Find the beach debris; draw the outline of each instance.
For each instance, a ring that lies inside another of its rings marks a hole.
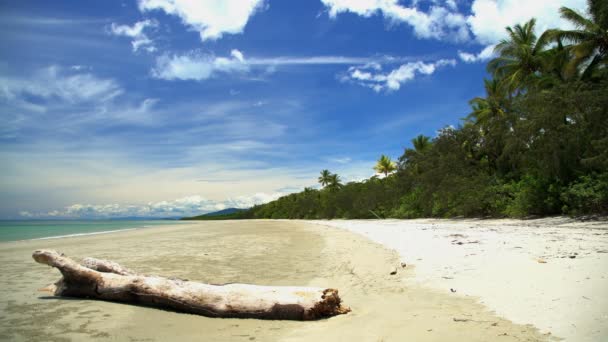
[[[458,291],[454,290],[456,289],[450,288],[450,290],[452,293],[456,293]]]
[[[447,237],[458,238],[466,238],[469,236],[462,234],[450,234],[446,236],[449,236]]]
[[[537,259],[537,262],[543,264],[547,263],[548,262],[543,259]]]
[[[572,259],[576,258],[576,255],[570,255],[569,258]]]
[[[451,244],[452,243],[454,245],[474,244],[477,244],[481,242],[477,240],[469,241],[464,241],[452,240]]]
[[[397,268],[395,267],[393,267],[390,272],[390,275],[396,275],[397,273]]]
[[[407,266],[408,265],[404,262],[401,262],[401,266],[402,268],[406,268]]]
[[[36,262],[57,268],[63,277],[53,285],[48,286],[43,290],[52,292],[56,296],[88,298],[156,307],[211,317],[272,319],[289,320],[314,320],[348,313],[351,309],[343,305],[336,289],[328,288],[285,286],[264,286],[245,284],[212,285],[180,279],[138,274],[110,261],[88,258],[81,264],[64,255],[52,250],[36,250],[32,256]]]
[[[453,318],[453,321],[456,322],[467,322],[471,321],[471,319],[463,318]]]

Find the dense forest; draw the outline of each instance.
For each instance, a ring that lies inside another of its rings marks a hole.
[[[561,8],[561,16],[573,24],[574,30],[548,30],[540,35],[535,34],[535,19],[506,29],[509,36],[495,46],[495,57],[486,65],[490,79],[484,80],[486,95],[470,100],[471,112],[458,127],[443,127],[434,138],[421,135],[411,140],[413,147],[406,149],[396,162],[383,155],[374,168],[378,175],[364,181],[342,184],[339,176],[326,170],[322,170],[319,180],[323,188],[319,190],[310,188],[237,214],[234,218],[299,218],[303,219],[338,218],[496,217],[526,217],[564,214],[569,215],[608,214],[608,1],[590,0],[588,14],[583,15],[565,7]]]

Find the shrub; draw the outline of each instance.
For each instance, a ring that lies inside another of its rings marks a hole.
[[[563,212],[570,215],[580,215],[593,213],[602,214],[608,214],[608,173],[594,174],[581,176],[562,193],[561,198],[564,204],[562,208]]]

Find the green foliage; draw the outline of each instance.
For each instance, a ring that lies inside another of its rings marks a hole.
[[[506,216],[517,217],[538,216],[555,214],[559,213],[559,195],[558,186],[547,181],[530,175],[524,175],[519,181],[504,185],[503,190],[508,199],[504,212]]]
[[[386,176],[382,179],[373,177],[364,181],[342,184],[338,175],[323,169],[318,180],[324,188],[320,190],[307,188],[303,192],[289,195],[239,214],[239,218],[288,218],[311,219],[354,218],[479,217],[522,217],[564,214],[575,215],[608,214],[608,66],[608,2],[591,0],[589,19],[565,7],[560,10],[563,17],[573,23],[576,29],[571,31],[549,30],[539,36],[534,33],[535,20],[507,28],[508,38],[500,42],[496,49],[498,56],[487,65],[494,79],[484,81],[486,95],[470,101],[472,111],[460,127],[445,127],[433,138],[421,135],[411,140],[412,148],[406,148],[396,164],[383,154],[373,169]]]
[[[561,195],[561,200],[565,203],[562,209],[564,212],[573,215],[596,214],[608,215],[608,171],[601,174],[593,174],[581,176],[566,189]]]
[[[247,211],[239,211],[227,214],[211,215],[201,215],[192,217],[188,217],[180,218],[180,220],[215,220],[227,220],[242,219],[247,218],[248,214]]]

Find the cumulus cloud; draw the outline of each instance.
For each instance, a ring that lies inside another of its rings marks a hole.
[[[152,202],[145,204],[74,204],[61,209],[53,210],[42,212],[20,211],[20,216],[27,218],[109,218],[132,217],[148,217],[155,218],[192,216],[229,208],[249,208],[255,205],[266,203],[277,199],[286,193],[277,192],[272,194],[262,193],[258,193],[248,196],[239,196],[221,201],[214,201],[198,195],[189,196],[172,200],[156,202]]]
[[[455,11],[455,4],[451,1],[446,7],[437,5],[430,6],[428,12],[423,12],[415,7],[407,7],[399,4],[399,0],[321,0],[328,10],[329,16],[334,18],[341,13],[350,12],[365,17],[369,17],[375,15],[382,15],[393,24],[405,23],[412,27],[417,37],[424,38],[430,38],[455,41],[464,41],[469,39],[466,17],[462,14]]]
[[[143,31],[147,28],[153,28],[158,26],[157,22],[153,20],[144,20],[135,23],[131,26],[125,25],[118,25],[115,23],[111,24],[108,30],[109,33],[118,36],[122,36],[132,38],[131,42],[133,51],[136,52],[141,48],[149,52],[153,52],[157,50],[154,43]]]
[[[494,51],[495,45],[489,45],[476,54],[467,52],[459,51],[458,54],[460,59],[466,63],[470,63],[487,61],[494,56]]]
[[[365,17],[376,15],[381,15],[392,23],[404,23],[412,27],[416,36],[420,38],[454,41],[473,41],[484,46],[493,45],[506,37],[505,27],[525,22],[533,17],[537,19],[537,31],[541,32],[549,28],[570,28],[569,23],[560,17],[558,9],[563,6],[569,7],[582,12],[586,11],[586,0],[474,0],[467,15],[460,12],[457,3],[453,0],[440,1],[436,0],[431,0],[431,4],[424,11],[418,8],[418,1],[413,1],[411,7],[403,6],[399,0],[321,0],[326,7],[331,18],[335,18],[341,13],[349,12]],[[484,56],[474,56],[470,53],[465,53],[461,58],[468,62],[483,60]]]
[[[0,98],[6,101],[27,102],[32,96],[48,100],[56,99],[72,103],[79,103],[91,101],[96,101],[96,102],[109,100],[123,93],[123,89],[112,79],[99,78],[93,74],[72,69],[67,69],[56,66],[50,66],[37,71],[30,77],[25,78],[7,77],[0,76]]]
[[[536,0],[532,1],[520,0],[476,0],[472,3],[471,10],[471,15],[467,17],[467,23],[470,29],[480,44],[494,44],[506,37],[505,27],[525,22],[533,17],[537,19],[537,31],[541,32],[549,28],[553,28],[557,27],[562,28],[570,27],[567,21],[561,18],[558,9],[563,6],[572,8],[581,12],[585,12],[587,8],[586,4],[587,0]]]
[[[200,33],[201,41],[220,39],[225,34],[235,34],[242,33],[250,17],[258,11],[265,9],[265,0],[211,0],[203,1],[181,0],[139,0],[138,5],[141,12],[160,10],[167,14],[179,17],[183,24]]]
[[[155,67],[152,70],[152,76],[156,78],[168,80],[195,80],[197,81],[206,80],[220,73],[227,73],[244,72],[248,70],[249,66],[245,62],[243,54],[237,50],[231,50],[231,57],[217,57],[211,54],[205,54],[198,52],[194,52],[184,55],[164,55],[157,58]]]
[[[352,82],[372,89],[377,92],[386,91],[395,91],[400,89],[401,85],[410,81],[414,80],[417,75],[431,75],[439,68],[446,66],[455,66],[456,61],[452,59],[442,59],[435,62],[427,62],[420,61],[403,64],[397,68],[387,72],[383,72],[372,67],[368,66],[354,66],[349,68],[347,74],[342,77],[342,81]]]

